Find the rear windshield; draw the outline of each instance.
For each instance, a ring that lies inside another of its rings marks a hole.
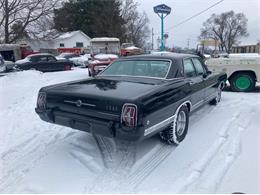
[[[166,78],[168,71],[170,67],[170,61],[150,60],[128,60],[126,61],[117,61],[113,63],[107,68],[102,72],[98,75],[103,76],[125,76],[123,75],[130,76],[151,77],[158,78]]]

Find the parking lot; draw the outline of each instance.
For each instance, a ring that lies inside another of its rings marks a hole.
[[[260,191],[259,164],[260,139],[259,126],[260,86],[253,93],[238,93],[232,92],[228,89],[224,92],[221,103],[216,106],[206,105],[192,114],[190,121],[190,127],[187,137],[178,147],[165,145],[155,136],[140,143],[123,142],[99,137],[94,137],[87,133],[56,125],[46,123],[40,120],[34,111],[38,90],[43,86],[68,81],[88,78],[87,69],[75,69],[70,71],[47,73],[42,73],[35,71],[27,71],[10,73],[6,76],[0,78],[0,92],[1,96],[0,107],[0,157],[1,172],[0,177],[0,191],[7,193],[122,193],[185,193],[189,192],[196,193],[225,193],[240,192],[251,193]]]

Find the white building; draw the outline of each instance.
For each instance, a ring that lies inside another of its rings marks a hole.
[[[54,40],[54,47],[57,48],[63,48],[61,47],[68,48],[88,48],[90,47],[90,42],[91,38],[86,35],[86,34],[79,30],[80,31],[74,31],[65,33],[61,35],[55,39]]]
[[[65,33],[60,35],[53,39],[46,40],[28,39],[20,42],[20,43],[27,44],[34,50],[38,51],[41,50],[55,50],[58,48],[90,48],[90,42],[91,38],[86,35],[86,34],[79,30],[78,31],[74,31]]]
[[[104,53],[115,54],[120,54],[120,40],[118,38],[110,37],[98,37],[100,38],[95,38],[91,39],[91,53],[94,54]]]

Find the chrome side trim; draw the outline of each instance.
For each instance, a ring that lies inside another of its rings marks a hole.
[[[177,114],[182,106],[185,104],[188,104],[186,103],[190,104],[192,110],[192,105],[190,101],[186,101],[181,104],[179,106],[176,111],[174,115],[154,125],[146,129],[145,128],[144,135],[144,136],[148,136],[147,135],[152,133],[157,130],[170,124],[170,123],[175,121],[176,119]]]
[[[81,106],[78,106],[78,101],[74,101],[64,100],[65,104],[66,103],[74,104],[79,107]],[[81,105],[86,106],[95,107],[97,106],[93,104],[89,104],[87,103],[81,102]]]
[[[191,110],[193,110],[197,108],[203,104],[204,102],[204,100],[202,100],[193,105]]]
[[[174,115],[161,122],[150,127],[146,129],[145,128],[144,136],[146,136],[151,133],[159,129],[168,125],[172,122],[173,122],[176,116],[177,115]]]

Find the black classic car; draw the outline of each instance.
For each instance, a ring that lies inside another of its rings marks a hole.
[[[67,70],[71,70],[72,65],[73,67],[73,62],[70,61],[65,59],[63,60],[57,60],[53,55],[46,53],[40,53],[38,54],[34,54],[30,55],[23,59],[15,62],[16,66],[17,69],[24,70],[34,69],[43,72],[60,71]]]
[[[119,59],[115,61],[95,77],[84,80],[75,81],[44,87],[39,91],[36,110],[41,119],[45,121],[109,137],[134,141],[142,140],[160,132],[161,139],[170,144],[179,144],[185,137],[187,133],[189,121],[189,116],[192,111],[206,103],[217,104],[221,98],[221,92],[225,84],[227,76],[223,73],[218,73],[210,72],[198,56],[185,54],[164,54],[160,55],[151,55],[135,56]]]

